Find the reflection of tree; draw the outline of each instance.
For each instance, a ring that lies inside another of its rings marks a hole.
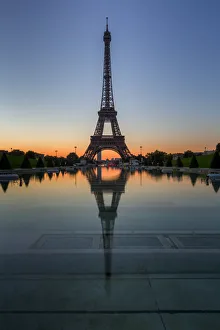
[[[50,180],[52,180],[53,174],[54,173],[48,172],[49,181]]]
[[[163,176],[163,172],[162,174],[161,172],[157,170],[153,170],[149,172],[150,176],[156,181],[161,181]]]
[[[121,171],[117,178],[104,180],[102,178],[102,168],[98,166],[97,175],[93,169],[89,170],[85,174],[89,183],[91,187],[91,192],[94,194],[99,211],[99,216],[101,220],[103,241],[103,245],[105,258],[105,273],[106,277],[111,277],[111,252],[113,240],[114,228],[115,220],[117,216],[117,209],[121,198],[121,194],[125,192],[125,186],[129,176],[129,172],[122,170]],[[105,206],[104,195],[106,192],[107,194],[111,193],[112,197],[110,206]]]
[[[35,174],[35,177],[37,181],[41,183],[44,179],[45,173],[43,172],[39,172]]]
[[[215,181],[211,181],[213,188],[216,193],[218,193],[220,186],[220,182]]]
[[[189,173],[190,181],[191,179],[192,186],[195,186],[197,179],[199,175],[196,173]]]
[[[5,194],[8,188],[9,182],[10,181],[3,181],[1,182],[0,183],[2,188],[4,192]]]
[[[179,182],[181,182],[183,179],[183,172],[178,171],[174,171],[172,177],[173,175],[173,180]]]
[[[24,182],[26,187],[28,187],[30,180],[33,175],[31,174],[22,174],[21,178],[22,178]]]

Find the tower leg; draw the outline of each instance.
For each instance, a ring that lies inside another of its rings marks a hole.
[[[97,157],[97,161],[101,162],[102,158],[101,152],[102,151],[98,152]]]

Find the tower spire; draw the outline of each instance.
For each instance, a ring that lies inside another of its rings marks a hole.
[[[117,112],[115,109],[114,103],[112,83],[111,62],[110,46],[111,40],[111,34],[108,28],[108,17],[106,17],[106,29],[104,32],[103,40],[104,42],[104,57],[103,78],[102,93],[101,102],[98,120],[93,136],[91,136],[91,141],[83,157],[87,159],[92,159],[101,151],[105,149],[110,149],[116,151],[123,159],[127,159],[132,157],[132,156],[126,144],[125,143],[125,139],[120,130],[117,119]],[[104,125],[106,122],[110,122],[112,131],[112,135],[104,135]]]

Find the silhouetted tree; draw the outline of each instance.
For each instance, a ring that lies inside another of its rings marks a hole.
[[[216,146],[216,150],[219,154],[220,152],[220,144],[219,142]]]
[[[54,167],[54,162],[52,158],[49,158],[47,162],[47,167]]]
[[[167,156],[166,152],[161,151],[157,150],[154,150],[156,151],[147,154],[146,157],[147,158],[150,165],[152,165],[152,162],[155,167],[158,164],[162,164],[161,167],[163,164],[163,163],[165,160]]]
[[[0,169],[5,170],[10,169],[12,168],[7,156],[5,153],[3,153],[0,161]]]
[[[60,160],[60,166],[65,166],[67,162],[67,160],[63,157],[61,157]]]
[[[53,159],[55,166],[60,167],[58,166],[62,166],[60,165],[61,163],[60,158],[56,157]]]
[[[190,150],[188,150],[184,152],[183,157],[184,158],[188,158],[193,156],[193,152]]]
[[[220,157],[218,152],[216,151],[213,156],[210,166],[210,168],[212,168],[219,169],[220,167]]]
[[[10,155],[17,156],[21,156],[25,155],[25,152],[20,150],[15,149],[10,152],[9,153]]]
[[[28,152],[27,150],[26,156],[27,154],[28,158],[35,159],[36,158],[35,153],[34,151],[29,150]]]
[[[195,155],[193,153],[193,155],[190,162],[189,167],[192,168],[198,168],[199,166],[198,162]]]
[[[183,167],[183,165],[182,161],[178,155],[176,162],[176,166],[179,167]]]
[[[67,157],[67,161],[68,165],[72,165],[77,162],[79,158],[77,154],[74,152],[72,152],[68,154]]]
[[[32,168],[32,167],[27,155],[25,155],[23,161],[21,165],[21,168],[25,169],[29,169]]]
[[[36,165],[36,168],[44,168],[45,166],[43,161],[41,157],[39,157]]]
[[[169,156],[167,159],[166,163],[166,167],[172,167],[173,166],[172,163],[172,156]]]

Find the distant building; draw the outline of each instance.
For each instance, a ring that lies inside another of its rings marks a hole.
[[[184,154],[182,153],[176,153],[174,154],[173,155],[173,160],[177,160],[178,156],[181,160],[182,159]]]
[[[139,166],[140,162],[136,159],[131,159],[130,162],[130,166],[135,166],[133,167],[138,166]]]
[[[215,150],[206,150],[201,154],[203,155],[207,155],[214,154]]]

